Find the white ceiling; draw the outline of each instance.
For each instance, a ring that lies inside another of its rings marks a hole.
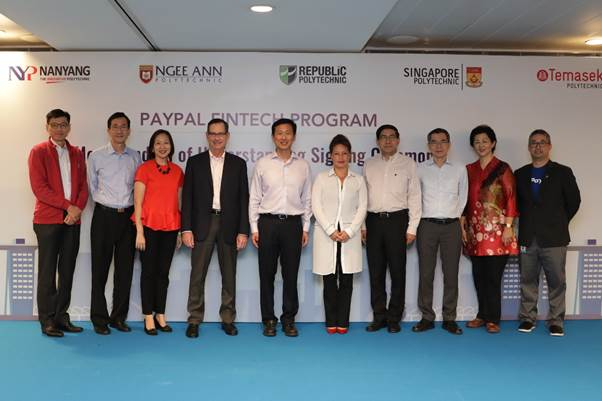
[[[20,26],[23,32],[33,34],[52,48],[60,51],[83,50],[234,51],[362,52],[362,51],[523,51],[601,53],[602,45],[595,48],[584,45],[587,38],[602,37],[602,0],[264,0],[169,0],[0,0],[0,12]],[[33,47],[26,42],[8,41],[0,36],[0,50]],[[249,11],[250,4],[265,3],[275,6],[270,14],[256,14]],[[406,38],[405,43],[391,43],[390,38],[401,35]],[[0,30],[9,30],[5,23],[0,17]]]

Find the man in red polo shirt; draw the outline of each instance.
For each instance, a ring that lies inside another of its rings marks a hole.
[[[37,300],[39,320],[44,334],[51,337],[62,337],[64,332],[80,333],[82,328],[73,325],[67,312],[70,303],[72,284],[80,238],[80,218],[88,197],[85,162],[83,152],[69,143],[66,139],[70,131],[70,114],[60,109],[53,109],[46,115],[48,140],[37,145],[30,152],[28,163],[31,187],[36,198],[33,221],[33,226],[38,242],[39,255],[38,260]]]

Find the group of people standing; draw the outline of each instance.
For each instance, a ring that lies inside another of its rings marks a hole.
[[[122,112],[112,114],[106,122],[110,143],[92,152],[86,165],[83,153],[66,140],[70,127],[70,114],[57,108],[46,115],[49,140],[33,147],[29,159],[30,181],[36,200],[33,222],[39,249],[37,301],[42,333],[59,338],[65,332],[80,332],[67,313],[79,243],[81,215],[90,194],[95,204],[90,233],[92,256],[92,288],[90,317],[96,333],[107,336],[112,328],[125,332],[132,331],[126,322],[136,249],[141,255],[141,295],[144,330],[149,336],[172,331],[165,317],[169,272],[174,252],[182,244],[191,249],[191,266],[186,337],[198,337],[205,310],[204,281],[216,246],[222,282],[220,316],[224,333],[236,336],[236,256],[250,241],[258,250],[261,312],[264,336],[276,336],[278,319],[285,336],[298,336],[295,318],[299,308],[297,281],[302,248],[308,245],[312,214],[315,218],[313,230],[313,272],[323,277],[326,332],[344,334],[348,332],[354,274],[363,271],[362,243],[366,245],[373,317],[366,330],[372,332],[385,328],[391,333],[399,332],[404,309],[406,250],[416,240],[419,259],[418,305],[423,318],[411,329],[418,333],[434,328],[433,281],[439,252],[444,282],[442,328],[453,334],[463,334],[456,321],[459,261],[462,251],[471,258],[479,309],[477,316],[466,324],[470,328],[485,327],[490,334],[499,332],[502,275],[508,256],[520,254],[522,296],[519,331],[532,332],[537,318],[537,288],[542,267],[548,281],[550,305],[549,330],[552,335],[563,335],[566,247],[569,241],[568,224],[580,206],[579,190],[571,169],[550,160],[551,140],[549,133],[538,129],[529,135],[528,148],[533,162],[512,173],[509,165],[493,156],[498,141],[492,128],[482,124],[471,131],[470,143],[479,159],[465,167],[449,160],[450,134],[438,127],[426,136],[432,158],[420,165],[398,151],[400,136],[395,125],[381,125],[375,133],[380,154],[367,161],[362,175],[349,169],[352,145],[345,135],[335,135],[329,146],[332,168],[317,175],[313,183],[309,163],[292,151],[298,128],[290,118],[275,121],[270,129],[275,151],[257,161],[249,186],[245,160],[225,151],[230,137],[228,122],[216,118],[207,123],[208,150],[190,158],[184,172],[171,161],[175,147],[170,132],[158,129],[150,138],[145,163],[138,152],[125,145],[130,132],[130,119]],[[283,280],[282,315],[277,317],[274,311],[274,283],[279,264]],[[115,267],[111,314],[104,295],[111,261]],[[515,238],[515,218],[519,216],[519,238]],[[390,291],[387,297],[386,274],[390,275]]]

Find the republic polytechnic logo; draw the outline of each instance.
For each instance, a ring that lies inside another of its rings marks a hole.
[[[284,84],[289,85],[294,82],[297,76],[297,66],[295,65],[280,65],[279,68],[279,75],[280,79]]]
[[[147,84],[152,81],[154,73],[154,65],[139,65],[139,77],[143,83]]]
[[[482,80],[482,67],[471,67],[467,66],[466,69],[466,82],[465,82],[468,87],[475,88],[481,87],[483,83]]]

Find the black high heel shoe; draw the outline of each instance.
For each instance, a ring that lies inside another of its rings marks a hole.
[[[164,332],[171,332],[173,331],[171,327],[167,323],[165,326],[161,326],[159,322],[156,317],[156,316],[153,317],[155,325],[155,326],[159,331]]]
[[[159,334],[156,329],[157,328],[147,329],[146,325],[146,321],[144,320],[143,319],[144,331],[147,335],[155,336]]]

